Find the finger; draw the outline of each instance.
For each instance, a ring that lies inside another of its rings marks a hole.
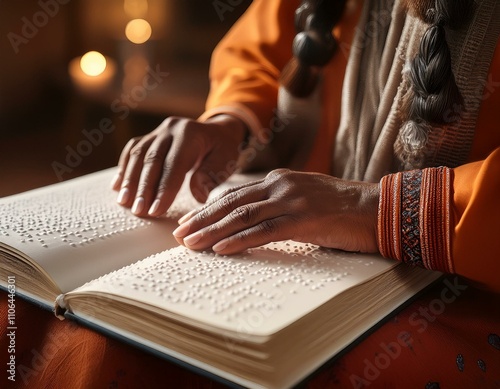
[[[119,190],[121,186],[123,178],[129,158],[130,151],[139,141],[142,137],[137,137],[129,140],[122,151],[119,159],[118,166],[118,170],[111,182],[111,188],[114,190]]]
[[[210,152],[203,160],[199,167],[193,172],[190,183],[191,192],[196,200],[202,203],[205,203],[211,191],[218,186],[223,183],[233,174],[237,167],[237,161],[229,156],[217,147]]]
[[[158,189],[153,203],[148,211],[149,216],[158,216],[165,213],[172,203],[176,196],[183,182],[188,171],[192,169],[197,163],[201,156],[201,148],[195,144],[197,142],[188,143],[184,136],[174,136],[172,144],[163,165],[158,185]]]
[[[183,243],[189,248],[197,250],[209,248],[218,242],[225,238],[233,235],[241,231],[246,230],[267,220],[273,219],[284,214],[279,202],[271,200],[257,202],[240,206],[219,221],[213,224],[199,230],[189,235],[183,239]]]
[[[144,157],[143,164],[137,188],[136,196],[131,211],[138,216],[147,216],[149,208],[150,209],[157,190],[161,175],[164,162],[172,143],[172,135],[167,132],[163,132],[155,138],[149,147]]]
[[[233,235],[218,242],[212,247],[213,251],[219,254],[224,255],[234,254],[245,250],[249,248],[261,246],[273,242],[290,239],[294,236],[295,224],[294,220],[286,215],[271,219],[267,219],[256,225]]]
[[[224,192],[208,204],[204,206],[194,214],[190,216],[189,220],[180,225],[173,233],[176,238],[184,238],[189,234],[193,234],[201,229],[214,224],[233,212],[237,208],[245,205],[259,202],[267,199],[267,191],[261,186],[261,182],[244,184],[245,186],[229,190]]]
[[[118,203],[126,207],[131,207],[134,200],[141,171],[143,166],[144,156],[155,138],[155,136],[145,136],[131,148],[126,166],[117,200]]]
[[[193,210],[181,217],[178,221],[179,224],[183,224],[186,223],[199,213],[204,211],[211,207],[218,202],[224,197],[231,194],[233,192],[249,187],[259,184],[264,180],[261,179],[236,186],[232,188],[227,189],[201,207]],[[224,215],[219,216],[223,217]]]

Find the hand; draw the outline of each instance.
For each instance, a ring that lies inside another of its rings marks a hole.
[[[193,195],[199,202],[205,202],[210,191],[230,176],[236,168],[239,153],[246,131],[244,124],[239,119],[226,115],[219,115],[203,123],[189,119],[174,117],[168,118],[157,128],[149,134],[129,141],[120,156],[118,173],[113,180],[112,188],[119,191],[117,202],[126,207],[132,207],[132,212],[138,216],[159,216],[167,211],[181,186],[187,172],[194,168],[190,186]]]
[[[192,249],[199,250],[211,248],[216,252],[222,254],[230,254],[275,241],[291,240],[350,251],[377,252],[376,232],[379,191],[378,184],[346,181],[318,173],[301,173],[279,168],[271,172],[263,179],[226,191],[200,209],[190,213],[179,220],[180,226],[173,232],[178,242]]]

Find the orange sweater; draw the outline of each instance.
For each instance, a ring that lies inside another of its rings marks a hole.
[[[255,0],[243,16],[220,43],[214,52],[211,69],[211,90],[207,103],[207,110],[200,120],[221,113],[232,114],[242,119],[254,133],[258,133],[261,128],[268,128],[276,105],[279,73],[291,56],[291,44],[295,34],[293,22],[295,10],[300,2],[296,0]],[[468,163],[453,170],[451,177],[451,198],[446,201],[447,212],[451,215],[451,258],[453,271],[492,290],[500,291],[500,260],[500,200],[500,132],[498,128],[500,117],[500,51],[497,47],[486,84],[474,141]],[[333,146],[340,119],[340,107],[342,84],[349,52],[361,6],[359,4],[346,10],[343,18],[334,31],[341,47],[324,70],[325,93],[322,120],[309,161],[306,166],[306,170],[329,173]]]

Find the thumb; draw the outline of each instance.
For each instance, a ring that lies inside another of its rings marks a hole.
[[[231,160],[223,157],[215,149],[210,154],[206,156],[199,166],[192,175],[190,183],[190,188],[193,195],[196,200],[203,203],[206,201],[211,191],[224,182],[233,174],[237,167],[237,163],[236,159]]]

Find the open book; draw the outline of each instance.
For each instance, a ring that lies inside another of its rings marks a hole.
[[[293,386],[319,367],[419,291],[439,277],[439,273],[409,267],[377,256],[348,253],[287,241],[252,249],[235,256],[220,256],[210,252],[195,252],[178,245],[171,234],[180,216],[198,205],[184,186],[165,218],[139,219],[115,203],[116,194],[108,188],[114,168],[66,182],[0,199],[0,283],[7,290],[9,279],[15,278],[17,292],[59,312],[85,322],[163,355],[179,360],[242,386],[278,388]]]

